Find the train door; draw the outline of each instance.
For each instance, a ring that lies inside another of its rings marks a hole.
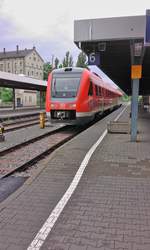
[[[103,112],[104,108],[104,102],[103,95],[103,91],[102,87],[99,86],[98,88],[99,90],[99,106],[100,112]]]
[[[92,111],[93,109],[93,95],[94,93],[93,88],[93,84],[91,80],[90,83],[88,93],[88,101],[89,111]]]
[[[100,113],[103,111],[102,98],[101,87],[97,85],[95,85],[96,99],[96,108],[97,112],[101,112]]]
[[[102,89],[102,93],[103,105],[103,110],[107,109],[106,108],[106,91],[103,87]]]

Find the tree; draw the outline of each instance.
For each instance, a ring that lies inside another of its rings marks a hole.
[[[62,63],[63,65],[63,67],[72,67],[73,65],[73,60],[72,56],[71,56],[69,51],[67,51]]]
[[[73,65],[73,59],[72,55],[70,55],[69,62],[69,66],[72,67]]]
[[[48,76],[51,71],[52,71],[52,64],[49,63],[51,62],[46,62],[43,67],[43,72],[44,74],[43,79],[46,80],[48,79]]]
[[[63,68],[63,64],[59,64],[59,68]]]
[[[3,102],[11,102],[13,98],[13,96],[12,89],[6,88],[1,88],[0,94],[0,98],[2,101]]]
[[[87,62],[86,64],[87,59],[86,58],[86,54],[83,52],[81,52],[78,56],[78,57],[76,65],[78,67],[87,68]]]
[[[59,64],[59,60],[56,56],[54,64],[56,66],[53,66],[57,69]]]
[[[2,88],[0,86],[0,101],[2,98]]]

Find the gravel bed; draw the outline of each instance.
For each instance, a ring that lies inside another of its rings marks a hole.
[[[60,126],[60,125],[53,126],[48,123],[46,123],[46,127],[44,129],[40,129],[40,128],[39,124],[31,127],[22,128],[15,131],[7,132],[9,133],[4,133],[5,137],[5,141],[0,143],[0,152],[6,149],[8,149],[16,145],[20,144],[24,142],[26,142],[31,139],[36,138],[38,136],[45,134],[45,133],[53,131],[61,127]]]
[[[23,165],[24,164],[30,160],[31,160],[40,154],[44,152],[55,145],[56,144],[62,141],[73,134],[75,132],[69,132],[65,131],[67,132],[59,132],[56,134],[51,135],[38,141],[31,144],[23,147],[8,154],[3,156],[1,156],[0,167],[0,175],[4,175],[16,168]]]

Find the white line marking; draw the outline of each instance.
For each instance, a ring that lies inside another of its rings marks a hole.
[[[39,250],[43,244],[48,235],[52,229],[54,225],[64,208],[67,203],[75,190],[79,182],[88,163],[92,155],[96,149],[102,141],[106,135],[107,133],[107,129],[106,129],[97,141],[89,150],[85,156],[76,174],[69,187],[62,198],[61,199],[57,204],[46,221],[33,240],[27,249],[28,250]],[[118,120],[127,107],[127,105],[122,111],[115,119],[115,121]]]
[[[123,113],[127,108],[129,106],[129,102],[127,105],[122,111],[114,120],[115,121],[117,121]]]

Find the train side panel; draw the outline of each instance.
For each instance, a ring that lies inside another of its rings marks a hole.
[[[80,82],[76,96],[73,98],[68,99],[62,96],[59,98],[52,98],[51,92],[51,88],[52,78],[53,77],[52,73],[49,75],[48,80],[46,98],[46,108],[47,116],[49,116],[51,122],[71,124],[84,124],[94,119],[95,115],[109,109],[112,109],[118,105],[118,101],[120,97],[119,91],[112,90],[110,86],[100,78],[96,76],[87,69],[80,69]],[[73,75],[75,71],[69,72],[70,80],[72,75]],[[66,72],[62,73],[65,77]],[[56,73],[59,71],[58,69]]]

